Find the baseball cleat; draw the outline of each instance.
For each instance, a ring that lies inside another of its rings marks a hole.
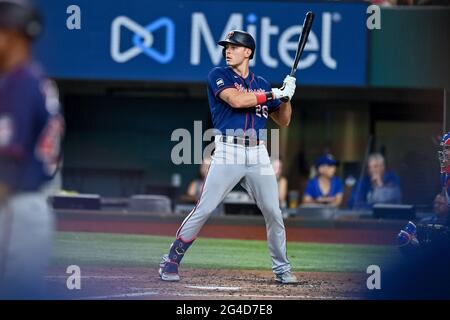
[[[285,272],[280,274],[276,274],[275,276],[275,280],[280,283],[283,284],[297,284],[298,282],[297,278],[296,277],[292,272],[288,271]]]
[[[170,261],[167,254],[163,256],[159,266],[159,274],[160,278],[164,281],[179,281],[180,279],[178,272],[178,264],[175,262]]]

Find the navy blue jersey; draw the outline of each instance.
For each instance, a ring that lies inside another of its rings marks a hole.
[[[251,92],[263,92],[272,90],[270,85],[265,79],[250,72],[247,78],[243,78],[236,73],[229,67],[216,67],[208,74],[208,97],[214,128],[220,131],[223,135],[227,134],[226,130],[242,130],[245,136],[256,137],[262,139],[267,139],[263,136],[259,136],[259,130],[265,128],[267,120],[269,114],[275,111],[280,107],[281,101],[277,99],[267,102],[263,105],[259,105],[249,108],[233,108],[219,97],[220,92],[228,88],[235,88],[240,91]]]
[[[16,191],[33,191],[37,190],[54,175],[56,169],[60,151],[60,142],[63,132],[64,122],[61,115],[57,88],[53,82],[43,77],[37,67],[33,65],[25,65],[5,74],[0,75],[0,158],[2,162],[12,164],[15,169],[13,172],[3,166],[0,170],[0,182],[6,184]]]

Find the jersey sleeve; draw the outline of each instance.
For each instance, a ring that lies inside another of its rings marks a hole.
[[[268,106],[268,110],[269,114],[278,110],[281,104],[281,100],[277,99],[276,99],[269,101],[265,104]],[[260,80],[262,84],[263,88],[266,92],[268,92],[272,91],[272,88],[268,81],[261,77],[259,77]]]
[[[218,96],[224,89],[231,88],[235,88],[234,82],[233,80],[228,73],[226,69],[218,67],[216,68],[215,68],[209,73],[208,78],[208,85],[212,91],[215,97],[218,98]]]

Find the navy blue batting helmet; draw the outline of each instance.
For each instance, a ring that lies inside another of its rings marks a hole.
[[[256,44],[254,39],[251,35],[250,33],[244,31],[238,30],[233,30],[228,33],[226,39],[218,42],[219,45],[224,46],[224,48],[222,52],[224,57],[225,57],[225,48],[227,44],[232,44],[246,47],[251,49],[253,51],[252,52],[249,58],[252,59],[254,55]]]
[[[29,0],[0,0],[0,28],[12,29],[20,32],[33,41],[42,31],[42,20],[38,11]]]

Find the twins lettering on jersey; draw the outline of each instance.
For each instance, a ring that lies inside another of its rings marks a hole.
[[[229,88],[233,88],[241,92],[265,92],[271,90],[271,86],[265,79],[250,72],[248,76],[244,78],[235,73],[231,67],[217,67],[212,69],[208,76],[208,100],[211,112],[213,126],[224,135],[230,134],[226,131],[233,130],[242,130],[244,135],[251,134],[252,136],[259,137],[259,131],[265,128],[270,113],[277,111],[281,104],[280,100],[274,99],[253,107],[238,109],[233,108],[225,101],[220,98],[220,92]]]
[[[264,116],[267,120],[269,114],[267,105],[259,105],[255,106],[255,112],[258,117]],[[241,84],[235,82],[234,85],[237,90],[241,92],[265,92],[265,90],[260,88],[261,89],[256,89],[246,88]],[[218,79],[216,82],[218,81],[222,79]]]

